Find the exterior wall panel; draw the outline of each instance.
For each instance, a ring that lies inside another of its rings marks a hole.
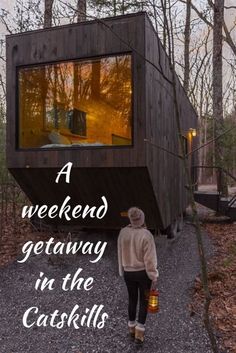
[[[179,147],[172,87],[156,69],[155,64],[171,80],[171,76],[167,57],[148,18],[145,13],[108,18],[103,22],[93,21],[8,36],[7,41],[7,164],[11,172],[33,203],[60,203],[63,197],[68,194],[74,197],[75,201],[93,204],[102,195],[106,195],[111,209],[104,221],[97,224],[92,221],[79,223],[84,226],[117,227],[124,225],[127,221],[119,215],[133,205],[142,207],[147,216],[147,226],[153,228],[166,228],[186,207],[188,203],[182,164],[177,158],[160,149],[156,148],[145,142],[146,139],[170,151],[179,153]],[[133,111],[133,146],[61,148],[53,149],[18,150],[16,144],[18,131],[17,116],[17,88],[16,73],[18,67],[86,58],[92,58],[131,52],[132,57]],[[181,127],[185,132],[190,128],[195,128],[197,121],[196,115],[182,87],[178,82],[177,90],[181,115]],[[60,184],[60,191],[54,182],[54,174],[69,161],[73,163],[73,183],[69,186]],[[148,63],[145,58],[153,64]]]

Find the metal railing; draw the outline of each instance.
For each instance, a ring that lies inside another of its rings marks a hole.
[[[229,177],[234,180],[234,181],[236,185],[236,177],[229,172],[225,169],[221,167],[217,166],[200,165],[197,165],[193,166],[193,169],[198,169],[202,168],[209,169],[216,169],[218,172],[219,180],[223,179],[222,178],[222,174],[224,174],[227,178]],[[228,203],[228,207],[232,207],[235,203],[236,205],[236,194],[232,196]],[[219,200],[222,193],[219,190]]]

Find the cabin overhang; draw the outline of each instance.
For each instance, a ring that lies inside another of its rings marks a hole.
[[[45,223],[53,224],[74,225],[84,226],[88,227],[117,228],[125,226],[128,222],[127,211],[130,207],[137,205],[142,208],[146,215],[146,223],[149,228],[155,229],[163,227],[158,206],[155,198],[149,173],[147,167],[137,167],[133,168],[72,168],[70,175],[70,183],[68,184],[61,180],[57,183],[54,183],[59,171],[59,168],[33,168],[27,169],[23,168],[10,170],[13,175],[17,180],[22,189],[29,197],[33,205],[47,205],[48,209],[53,206],[60,209],[67,198],[68,200],[66,208],[70,207],[69,213],[70,221],[64,217],[59,217],[59,210],[55,218],[43,217],[41,220]],[[73,209],[79,204],[83,209],[87,204],[90,208],[94,207],[98,208],[103,205],[102,198],[104,196],[108,205],[106,215],[100,219],[93,217],[72,217],[71,214]],[[37,179],[37,183],[31,182]]]

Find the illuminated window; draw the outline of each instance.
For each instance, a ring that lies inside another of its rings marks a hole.
[[[92,60],[74,61],[20,68],[18,72],[19,98],[19,148],[77,147],[88,146],[132,145],[132,123],[131,119],[132,109],[132,103],[131,99],[132,91],[131,56],[127,54],[96,59]]]

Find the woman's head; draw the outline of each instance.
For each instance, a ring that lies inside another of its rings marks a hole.
[[[131,226],[135,228],[141,227],[144,226],[145,222],[145,217],[144,212],[140,209],[136,207],[133,207],[128,210],[128,216],[130,220]]]

